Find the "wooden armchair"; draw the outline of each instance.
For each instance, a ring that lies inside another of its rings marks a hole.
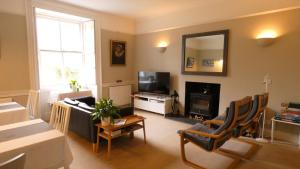
[[[240,123],[237,126],[233,131],[233,138],[238,140],[239,141],[251,144],[251,147],[247,153],[243,155],[239,154],[236,152],[229,150],[221,148],[220,150],[224,152],[231,153],[239,156],[245,158],[250,158],[253,153],[258,149],[259,145],[242,139],[239,139],[239,137],[244,135],[246,132],[250,132],[252,135],[256,136],[258,132],[259,119],[261,118],[261,115],[266,108],[266,107],[268,103],[268,93],[266,93],[259,95],[255,95],[254,98],[251,111],[250,112],[246,118]]]
[[[258,128],[260,117],[261,119],[262,114],[265,110],[267,106],[268,102],[268,93],[266,93],[259,95],[255,95],[254,97],[252,109],[248,116],[243,122],[239,124],[235,130],[234,135],[234,137],[239,137],[245,134],[246,130],[247,131],[251,132],[256,138],[258,131],[257,127]]]
[[[185,154],[185,144],[190,142],[209,152],[215,152],[234,158],[233,163],[227,168],[232,168],[239,163],[239,159],[223,153],[218,150],[224,143],[232,137],[232,133],[234,128],[243,120],[247,117],[250,111],[252,103],[251,97],[246,97],[240,100],[231,102],[231,103],[228,109],[226,118],[223,122],[219,120],[212,120],[206,121],[202,124],[198,123],[188,129],[178,131],[180,136],[181,144],[181,156],[184,163],[195,168],[203,169],[204,168],[192,162],[187,160]],[[215,129],[210,127],[212,125],[219,125],[219,127]]]

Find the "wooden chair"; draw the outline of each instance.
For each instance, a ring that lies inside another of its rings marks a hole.
[[[247,117],[242,121],[244,122],[239,123],[237,127],[234,129],[232,138],[237,140],[251,145],[251,147],[246,154],[242,155],[234,151],[228,150],[229,149],[220,148],[220,151],[233,154],[247,159],[249,158],[258,150],[259,146],[258,144],[241,139],[239,138],[242,136],[247,132],[250,132],[253,136],[257,131],[256,127],[257,128],[261,115],[265,109],[267,105],[268,101],[268,93],[266,93],[259,95],[255,95],[254,98],[251,111],[250,112]]]
[[[248,96],[243,99],[236,101],[231,102],[230,106],[227,110],[227,115],[225,121],[211,120],[206,121],[202,124],[198,123],[190,128],[190,129],[178,131],[180,136],[181,144],[181,156],[184,163],[190,166],[195,168],[204,169],[203,167],[191,162],[186,159],[185,150],[185,144],[190,142],[209,152],[215,152],[229,157],[235,159],[228,168],[234,168],[238,163],[240,159],[222,152],[218,150],[224,143],[232,137],[232,133],[234,128],[242,121],[247,117],[251,109],[252,103],[251,97]],[[220,126],[215,129],[210,126],[215,124]]]
[[[26,159],[26,155],[23,153],[5,162],[0,164],[0,169],[24,169],[24,167]]]
[[[0,98],[0,103],[5,103],[12,102],[12,98]]]
[[[259,95],[259,104],[258,108],[257,113],[252,122],[251,127],[249,127],[249,129],[250,133],[256,137],[258,135],[259,131],[260,121],[263,117],[263,114],[264,112],[267,108],[268,103],[269,99],[269,95],[268,93],[264,93],[264,94]]]
[[[69,122],[70,116],[71,107],[70,107],[63,103],[57,102],[56,101],[53,105],[51,113],[50,121],[50,125],[54,128],[60,131],[66,135],[68,131]]]
[[[38,110],[39,93],[39,91],[31,90],[30,91],[28,97],[26,109],[26,111],[28,114],[30,119],[41,118],[41,115],[39,111]]]

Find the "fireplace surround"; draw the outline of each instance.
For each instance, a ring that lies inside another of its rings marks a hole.
[[[186,82],[185,87],[185,117],[193,118],[201,120],[211,119],[217,116],[218,114],[219,106],[220,88],[220,84],[209,83],[197,82]]]

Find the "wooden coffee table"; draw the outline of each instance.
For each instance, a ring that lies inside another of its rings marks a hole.
[[[102,126],[101,123],[97,124],[96,123],[97,129],[97,139],[96,152],[98,152],[99,148],[99,143],[100,137],[106,139],[108,142],[108,154],[107,152],[108,157],[110,157],[111,151],[111,140],[118,137],[125,135],[130,135],[131,138],[135,137],[134,136],[134,131],[139,129],[143,129],[144,139],[144,143],[146,144],[145,122],[145,118],[141,116],[135,115],[130,115],[132,116],[127,116],[122,118],[122,119],[126,119],[126,121],[124,125],[116,125]],[[117,131],[117,130],[121,130],[121,134],[117,136],[112,137],[112,132]]]

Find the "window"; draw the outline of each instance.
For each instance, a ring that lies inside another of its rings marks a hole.
[[[77,80],[81,85],[86,86],[96,84],[95,73],[94,25],[94,21],[90,19],[70,15],[42,9],[36,9],[36,16],[37,34],[38,48],[39,70],[40,88],[67,87],[70,80]]]

